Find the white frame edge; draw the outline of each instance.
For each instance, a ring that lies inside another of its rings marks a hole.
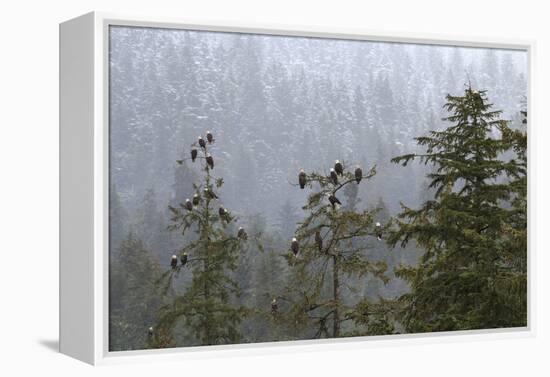
[[[76,358],[90,363],[94,363],[94,288],[97,281],[97,272],[94,268],[94,235],[93,231],[94,217],[94,133],[98,123],[94,121],[95,66],[94,57],[96,50],[94,44],[94,14],[88,14],[60,24],[60,80],[59,84],[60,100],[60,269],[60,308],[60,351]]]
[[[60,352],[92,364],[107,364],[195,358],[223,357],[280,353],[306,352],[328,348],[332,350],[439,343],[531,337],[535,336],[535,272],[533,268],[535,255],[532,249],[535,190],[532,184],[534,147],[533,138],[535,111],[533,97],[535,41],[531,40],[407,33],[307,26],[254,24],[249,22],[222,22],[135,16],[98,12],[93,12],[60,24]],[[108,179],[108,115],[108,30],[110,25],[121,26],[151,27],[309,37],[347,39],[484,48],[495,48],[527,51],[528,57],[528,108],[530,120],[528,126],[528,209],[529,213],[528,234],[528,327],[516,328],[349,338],[194,347],[153,350],[108,352]],[[79,171],[67,161],[79,161],[78,166],[85,164],[84,179],[79,181],[73,179]],[[92,149],[75,148],[74,141],[83,138],[94,145],[83,144]],[[87,206],[85,210],[71,211],[72,205],[82,200]],[[71,81],[75,74],[87,82],[87,86]],[[85,165],[93,160],[93,167]]]

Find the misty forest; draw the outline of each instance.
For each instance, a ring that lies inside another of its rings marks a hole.
[[[522,327],[527,325],[527,60],[526,51],[131,27],[111,27],[109,45],[109,347],[110,351],[464,330]]]

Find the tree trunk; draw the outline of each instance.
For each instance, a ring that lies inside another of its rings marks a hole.
[[[205,227],[204,242],[206,242],[206,253],[204,261],[204,269],[205,277],[204,284],[204,295],[205,303],[209,302],[210,295],[209,284],[210,262],[210,246],[209,242],[210,224],[210,210],[209,206],[210,204],[210,200],[207,196],[205,199],[205,223],[203,226]],[[210,329],[210,323],[211,319],[207,304],[205,306],[204,320],[205,342],[208,346],[212,344]],[[207,169],[206,184],[208,188],[210,184],[210,174],[208,168]]]
[[[333,327],[333,337],[340,337],[340,315],[339,308],[340,304],[339,291],[339,266],[338,255],[333,255],[333,298],[334,302]]]

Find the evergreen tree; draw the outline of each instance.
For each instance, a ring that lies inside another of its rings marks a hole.
[[[347,186],[343,189],[343,193],[346,199],[346,203],[344,206],[344,210],[352,212],[356,212],[357,206],[361,200],[358,195],[359,193],[359,186],[357,185],[345,185]]]
[[[277,300],[278,294],[283,289],[287,271],[283,261],[273,247],[267,247],[262,254],[254,274],[255,290],[253,298],[257,323],[256,330],[254,335],[257,341],[268,341],[289,340],[284,326],[273,313],[271,306],[273,299]]]
[[[435,189],[434,197],[424,202],[418,210],[404,206],[399,216],[398,225],[388,241],[392,245],[404,245],[414,239],[425,251],[417,267],[402,267],[397,273],[411,284],[411,292],[402,296],[401,300],[407,307],[403,314],[404,325],[409,332],[439,331],[526,326],[526,248],[525,185],[526,163],[524,154],[526,144],[521,133],[511,132],[507,122],[500,119],[500,111],[493,111],[484,91],[479,92],[468,87],[462,96],[447,96],[446,110],[451,113],[445,120],[454,123],[443,131],[431,131],[428,136],[416,138],[417,143],[427,149],[424,154],[410,154],[394,158],[393,162],[406,166],[412,159],[433,165],[434,171],[428,175],[430,187]],[[518,159],[503,160],[499,157],[510,148],[516,148]],[[494,129],[501,130],[502,138],[492,136]]]
[[[298,208],[293,206],[291,200],[287,199],[280,208],[278,214],[278,224],[277,224],[280,229],[281,235],[283,237],[288,237],[295,231],[296,225],[299,220],[299,216],[296,212]]]
[[[120,196],[115,185],[111,184],[109,192],[109,250],[111,250],[110,257],[112,258],[118,250],[125,236],[125,224],[128,218],[127,213],[121,202]]]
[[[246,303],[251,309],[248,317],[243,326],[243,341],[266,341],[285,340],[283,329],[274,319],[269,310],[272,300],[284,286],[284,280],[286,276],[286,267],[276,250],[280,250],[283,244],[281,237],[276,233],[270,232],[265,219],[260,215],[253,215],[248,221],[250,225],[249,238],[254,241],[249,243],[247,254],[247,265],[251,268],[247,271],[236,270],[240,280],[247,279],[243,294],[246,298]]]
[[[365,255],[369,260],[376,261],[383,261],[387,266],[388,270],[386,274],[388,281],[382,281],[375,276],[368,276],[364,282],[358,280],[354,285],[361,288],[357,293],[357,296],[360,300],[362,309],[355,315],[356,321],[362,324],[373,323],[373,318],[364,318],[366,315],[358,313],[366,313],[372,311],[373,306],[378,306],[377,310],[372,312],[383,316],[387,322],[392,315],[389,301],[380,302],[380,305],[373,300],[380,297],[393,298],[397,295],[390,289],[395,289],[396,281],[393,270],[398,263],[399,258],[403,255],[399,251],[391,250],[386,243],[375,239],[370,239],[367,244],[367,249]],[[376,223],[387,224],[391,223],[391,215],[383,198],[379,197],[375,205],[369,206],[369,210],[373,213],[373,218]],[[372,327],[370,334],[378,334]],[[388,313],[383,313],[384,306],[388,309]]]
[[[166,221],[164,217],[165,214],[158,210],[157,203],[157,195],[154,189],[150,187],[145,193],[140,206],[137,210],[133,218],[134,221],[133,225],[136,235],[144,244],[147,249],[151,252],[153,256],[159,259],[163,257],[170,248]]]
[[[499,289],[503,292],[509,292],[509,302],[519,321],[518,325],[526,326],[527,314],[527,296],[526,292],[527,278],[527,156],[527,136],[526,129],[512,130],[503,127],[503,141],[507,142],[510,148],[515,155],[513,162],[517,164],[519,168],[518,174],[510,179],[511,197],[509,201],[510,207],[510,216],[503,226],[503,237],[504,265],[507,269],[507,278],[499,281]],[[522,110],[523,126],[527,126],[527,112]]]
[[[256,296],[261,288],[255,280],[255,271],[260,261],[263,250],[267,225],[265,218],[260,214],[256,214],[248,217],[243,221],[247,224],[251,224],[247,228],[247,237],[249,241],[246,247],[240,255],[239,262],[236,269],[233,272],[233,278],[239,285],[240,295],[233,300],[233,303],[238,306],[246,307],[248,311],[246,321],[242,321],[239,330],[241,334],[240,342],[245,343],[252,342],[257,340],[256,335],[259,331],[256,313],[257,315]]]
[[[161,304],[160,297],[155,281],[159,279],[162,273],[160,267],[145,248],[143,243],[134,233],[130,232],[121,244],[117,254],[110,260],[109,283],[110,288],[109,317],[109,346],[111,351],[135,349],[142,349],[147,346],[148,337],[147,330],[154,322],[156,312]]]
[[[314,338],[343,336],[342,324],[354,318],[355,309],[352,304],[345,302],[346,290],[350,289],[346,279],[372,274],[385,281],[386,265],[382,262],[373,262],[365,259],[366,239],[377,237],[382,231],[382,227],[375,225],[372,211],[358,212],[340,205],[337,196],[341,190],[350,185],[357,185],[356,175],[344,170],[337,183],[330,177],[314,172],[309,174],[301,173],[301,181],[305,180],[307,186],[318,188],[308,198],[303,208],[307,213],[306,218],[299,225],[291,245],[291,252],[285,255],[291,271],[288,286],[280,298],[285,319],[289,325],[291,333],[296,337],[309,337]],[[359,171],[360,180],[363,184],[376,174],[373,167],[365,176]]]
[[[194,184],[195,195],[177,207],[169,206],[172,216],[170,230],[180,232],[185,235],[189,232],[195,232],[195,238],[180,249],[171,262],[171,268],[165,275],[163,281],[166,292],[170,293],[166,299],[167,303],[160,309],[157,327],[164,332],[176,333],[178,324],[183,324],[184,334],[192,339],[184,339],[184,344],[208,345],[234,343],[240,340],[239,326],[245,313],[245,308],[234,303],[235,298],[239,295],[240,289],[232,272],[236,270],[243,248],[243,244],[247,237],[243,229],[236,230],[233,226],[236,218],[220,204],[217,191],[223,186],[223,179],[215,177],[212,172],[214,166],[210,152],[212,144],[202,140],[199,145],[193,144],[193,148],[198,149],[197,161],[201,165],[202,181]],[[173,290],[173,280],[181,273],[189,273],[193,274],[191,281],[182,293]]]

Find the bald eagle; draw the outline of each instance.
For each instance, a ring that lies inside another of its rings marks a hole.
[[[177,268],[178,260],[177,256],[176,255],[172,255],[171,260],[171,265],[172,269],[176,269]]]
[[[238,239],[247,240],[247,234],[243,227],[239,227],[237,234]]]
[[[361,182],[362,178],[362,169],[358,166],[355,170],[355,179],[358,185]]]
[[[299,184],[301,189],[305,189],[304,188],[306,184],[306,174],[302,168],[299,173],[298,178]]]
[[[336,185],[338,184],[338,179],[336,171],[332,168],[330,170],[330,176],[331,180],[335,186]]]
[[[329,199],[330,204],[332,205],[333,209],[336,208],[336,204],[341,205],[341,203],[337,197],[333,194],[331,194],[328,199]]]
[[[203,136],[199,136],[198,139],[199,146],[204,149],[206,148],[206,144],[203,138],[201,137]]]
[[[278,309],[278,306],[276,298],[273,298],[272,302],[271,303],[271,311],[273,314],[277,313]]]
[[[152,326],[148,328],[148,336],[151,337],[152,337],[154,333],[154,329]]]
[[[292,238],[291,247],[291,249],[294,255],[296,256],[298,254],[299,250],[299,244],[296,238]]]
[[[200,196],[198,194],[194,194],[192,202],[193,205],[196,206],[200,203]]]
[[[323,240],[321,236],[320,231],[316,231],[315,236],[315,241],[317,245],[319,252],[322,252],[323,244]]]
[[[338,175],[343,176],[343,166],[339,160],[336,160],[335,162],[334,169],[335,171]]]
[[[222,206],[220,206],[218,212],[219,215],[222,220],[229,221],[229,213],[227,209],[226,209]]]
[[[218,199],[217,195],[211,190],[210,190],[207,188],[205,188],[204,191],[206,196],[211,199]]]
[[[214,162],[213,158],[209,153],[206,157],[206,161],[208,165],[210,168],[211,169],[215,168],[214,167]]]
[[[376,236],[378,241],[381,241],[382,239],[382,231],[381,224],[378,222],[377,221],[375,225],[376,231]]]
[[[191,149],[191,157],[193,163],[197,157],[198,152],[196,148],[192,148],[194,149]]]
[[[206,137],[209,144],[213,143],[214,141],[212,133],[209,131],[206,132]]]
[[[193,205],[191,201],[188,199],[186,199],[185,204],[185,208],[189,211],[191,211],[193,209]]]
[[[182,256],[180,258],[182,267],[183,266],[185,266],[188,260],[188,256],[187,253],[184,252]]]

